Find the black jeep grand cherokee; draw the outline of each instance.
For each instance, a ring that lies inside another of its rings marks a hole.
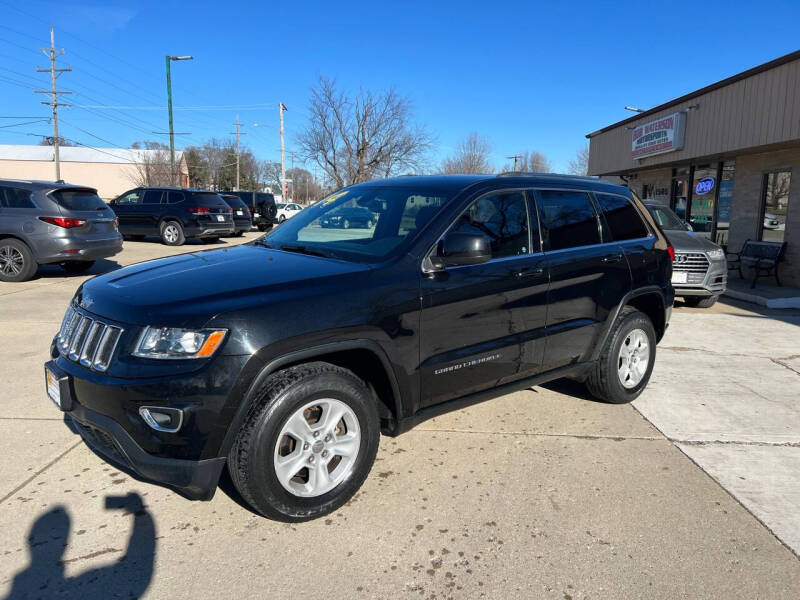
[[[193,499],[211,499],[224,466],[244,499],[261,515],[297,522],[325,514],[344,504],[363,483],[375,459],[380,434],[397,435],[429,417],[501,394],[565,376],[585,380],[591,393],[603,400],[620,404],[636,398],[647,384],[655,358],[655,346],[666,329],[672,308],[671,247],[640,202],[626,189],[588,178],[513,174],[506,176],[405,177],[355,185],[338,191],[257,241],[235,247],[176,256],[135,265],[90,279],[79,289],[51,346],[52,360],[45,365],[48,393],[78,428],[87,444],[108,460],[143,479],[164,484]],[[367,208],[377,216],[371,228],[331,229],[319,227],[322,220],[353,207]]]

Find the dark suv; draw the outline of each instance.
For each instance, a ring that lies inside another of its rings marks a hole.
[[[239,237],[251,230],[253,224],[250,210],[246,204],[239,196],[229,193],[223,193],[219,194],[225,202],[231,209],[234,222],[234,230],[233,235]]]
[[[172,246],[182,245],[187,238],[199,238],[205,242],[213,242],[218,240],[220,236],[232,234],[235,229],[231,207],[216,193],[202,190],[172,187],[140,187],[126,192],[109,202],[119,220],[119,228],[121,233],[134,239],[142,239],[147,235],[158,235],[164,244]]]
[[[671,247],[646,210],[628,189],[587,178],[515,174],[511,176],[452,176],[406,177],[359,184],[338,191],[256,241],[231,248],[182,255],[135,265],[88,280],[76,293],[51,348],[52,359],[45,366],[48,396],[69,416],[89,446],[106,459],[141,478],[167,485],[194,499],[210,499],[225,466],[245,501],[264,516],[290,521],[310,519],[332,511],[347,501],[365,480],[376,454],[380,434],[397,435],[432,416],[563,376],[584,380],[594,397],[613,403],[629,402],[643,392],[653,368],[656,345],[666,330],[672,308]],[[330,214],[354,207],[368,208],[378,218],[371,229],[326,229],[319,226]]]
[[[23,282],[34,276],[39,264],[58,264],[68,273],[80,273],[89,269],[97,259],[106,258],[121,252],[123,240],[118,230],[115,215],[99,197],[95,189],[61,182],[8,180],[0,180],[0,282]]]
[[[251,210],[254,225],[263,232],[273,227],[276,221],[277,207],[273,194],[264,192],[244,191],[233,191],[225,193],[239,196]]]

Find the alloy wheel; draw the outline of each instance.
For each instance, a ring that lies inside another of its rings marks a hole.
[[[647,372],[650,356],[649,343],[647,335],[642,329],[635,329],[627,334],[620,348],[617,365],[619,379],[622,385],[627,389],[633,388],[641,382]]]
[[[164,230],[164,236],[166,240],[170,243],[174,243],[178,240],[179,234],[177,227],[173,225],[167,225]]]
[[[11,246],[2,246],[0,249],[0,272],[8,276],[18,276],[24,267],[24,257],[18,249]]]
[[[312,401],[297,409],[289,418],[282,428],[277,440],[274,452],[274,465],[276,476],[283,487],[295,496],[314,497],[327,493],[347,478],[353,471],[361,444],[361,433],[358,420],[350,406],[339,400],[329,398]]]

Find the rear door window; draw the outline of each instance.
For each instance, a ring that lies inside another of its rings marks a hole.
[[[607,194],[595,194],[597,200],[601,210],[602,210],[613,240],[618,241],[647,237],[649,232],[638,211],[629,199],[622,196]]]
[[[147,205],[160,204],[163,193],[161,190],[146,190],[141,203]]]
[[[581,191],[537,190],[536,195],[543,231],[549,240],[549,250],[556,250],[597,244],[601,242],[596,211],[587,193]]]
[[[102,209],[106,207],[105,203],[100,198],[94,190],[78,190],[62,189],[54,191],[49,194],[61,207],[67,210],[82,211]]]
[[[10,187],[0,187],[0,207],[7,208],[16,208],[31,209],[36,207],[31,199],[31,191],[22,189]]]

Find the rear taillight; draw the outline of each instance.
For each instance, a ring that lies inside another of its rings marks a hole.
[[[80,227],[87,223],[85,219],[70,218],[56,217],[44,217],[40,216],[39,219],[47,223],[58,226],[64,228],[71,228]]]
[[[189,212],[193,214],[210,214],[210,208],[206,207],[189,207]]]
[[[232,207],[228,207],[228,213],[232,215],[233,213],[233,209]]]
[[[670,259],[671,262],[674,262],[675,258],[675,251],[673,246],[672,245],[668,245],[667,249]]]

